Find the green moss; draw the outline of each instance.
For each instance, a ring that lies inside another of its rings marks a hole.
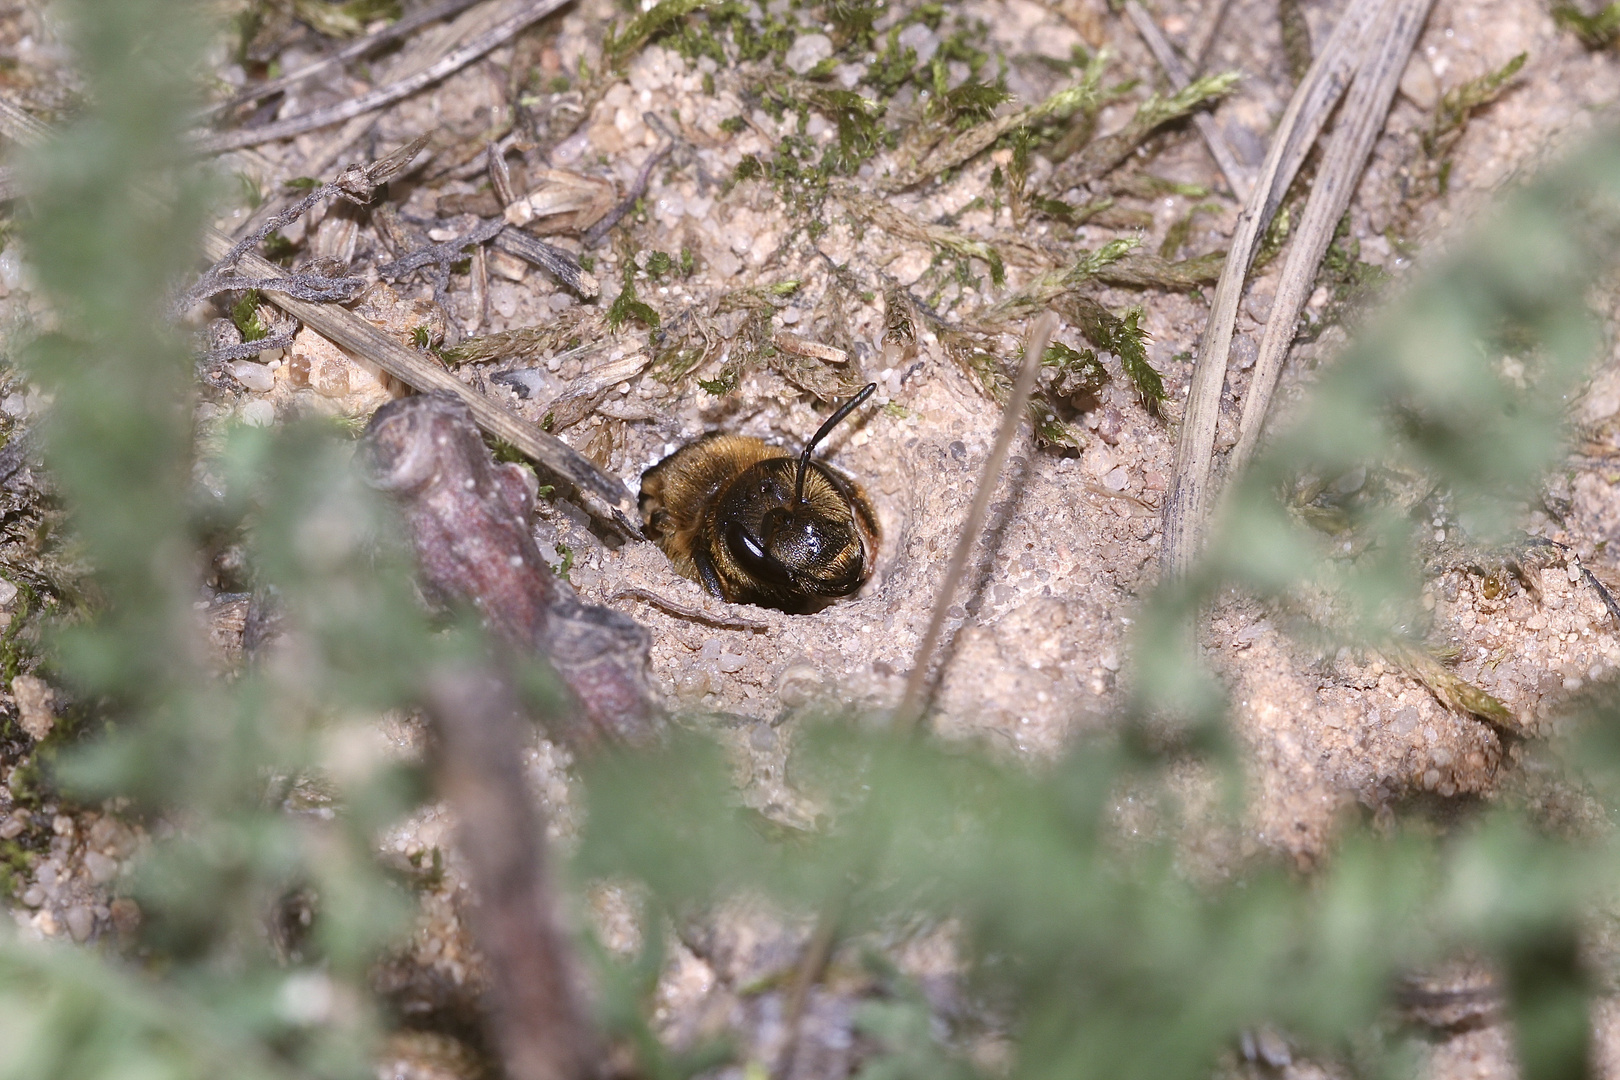
[[[1587,47],[1593,49],[1607,48],[1620,38],[1620,0],[1616,0],[1595,14],[1587,15],[1571,3],[1556,4],[1552,9],[1552,14],[1559,25],[1574,32]]]
[[[656,329],[660,323],[660,316],[654,308],[638,299],[634,283],[635,266],[633,261],[626,260],[621,291],[609,307],[606,315],[609,328],[615,332],[634,319],[651,329]]]
[[[246,342],[261,340],[268,336],[268,330],[257,311],[263,300],[262,294],[256,289],[244,290],[231,309],[231,317],[232,321]]]
[[[342,0],[338,3],[331,0],[293,0],[292,8],[295,15],[320,33],[337,37],[354,37],[362,33],[368,24],[379,19],[396,20],[401,16],[398,0]]]
[[[605,65],[615,70],[622,69],[629,59],[649,42],[660,36],[674,31],[690,14],[713,5],[713,0],[662,0],[658,4],[633,20],[621,32],[615,27],[610,27],[604,39],[602,53]]]

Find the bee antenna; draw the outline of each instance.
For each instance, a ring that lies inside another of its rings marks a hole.
[[[825,421],[806,445],[800,458],[796,481],[795,504],[802,503],[806,472],[814,449],[834,428],[875,392],[877,384],[869,383],[851,399],[839,408]]]

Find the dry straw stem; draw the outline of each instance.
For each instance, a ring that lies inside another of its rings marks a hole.
[[[1193,114],[1192,120],[1237,199],[1247,203],[1253,188],[1253,178],[1245,168],[1239,164],[1231,147],[1211,116],[1204,111]],[[1190,73],[1138,0],[1127,0],[1125,12],[1177,91],[1185,89],[1192,81]]]
[[[1191,75],[1196,76],[1202,69],[1209,50],[1219,30],[1229,5],[1229,0],[1215,0],[1193,32],[1184,51],[1187,57]]]
[[[1392,14],[1375,0],[1351,4],[1293,96],[1283,116],[1248,203],[1238,217],[1231,245],[1212,299],[1210,315],[1200,341],[1177,448],[1175,467],[1165,504],[1161,564],[1167,574],[1178,576],[1186,571],[1196,554],[1206,518],[1216,424],[1237,309],[1247,274],[1265,230],[1325,122],[1360,67],[1366,36],[1378,36]]]
[[[949,608],[982,531],[991,498],[997,486],[1015,435],[1024,415],[1045,353],[1058,326],[1058,317],[1048,310],[1037,319],[1029,331],[1019,376],[1005,406],[993,448],[985,464],[935,602],[925,634],[917,648],[902,698],[891,723],[899,733],[914,731],[923,717],[931,657],[941,636]]]
[[[1386,33],[1376,49],[1370,51],[1345,101],[1290,248],[1259,349],[1241,419],[1237,444],[1227,459],[1227,475],[1238,475],[1254,452],[1283,363],[1295,335],[1298,315],[1313,287],[1318,268],[1354,192],[1433,0],[1391,0]]]
[[[399,19],[375,33],[355,40],[330,54],[276,78],[244,91],[229,99],[207,107],[197,116],[200,121],[220,113],[251,105],[330,68],[370,53],[393,41],[406,37],[426,25],[458,14],[480,0],[446,0],[440,3]]]
[[[353,354],[371,362],[420,392],[440,391],[455,395],[469,406],[480,429],[505,442],[578,488],[581,502],[589,513],[627,538],[640,537],[633,500],[622,482],[607,474],[578,451],[493,402],[420,353],[402,345],[370,323],[339,306],[308,303],[275,294],[268,298],[307,326]],[[269,278],[279,276],[280,269],[258,256],[250,254],[243,257],[238,267],[245,275]],[[218,231],[210,228],[203,239],[206,256],[217,260],[230,250],[231,240]]]
[[[358,97],[281,121],[249,129],[201,136],[193,142],[198,153],[213,154],[287,138],[358,117],[408,96],[458,71],[564,5],[568,0],[514,0],[505,4],[496,3],[467,13],[453,25],[455,30],[464,33],[486,27],[464,38],[464,43],[432,64]]]

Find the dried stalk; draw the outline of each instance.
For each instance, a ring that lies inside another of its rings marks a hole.
[[[1241,418],[1238,441],[1227,460],[1226,475],[1237,476],[1252,456],[1289,348],[1295,336],[1298,316],[1313,288],[1317,272],[1338,223],[1345,212],[1388,110],[1433,0],[1390,0],[1388,31],[1377,49],[1370,52],[1344,103],[1283,268],[1253,371]]]
[[[981,533],[991,497],[997,487],[1013,438],[1021,423],[1045,353],[1059,322],[1051,311],[1043,313],[1030,329],[1019,377],[1005,405],[994,445],[981,473],[975,494],[935,601],[928,628],[915,653],[904,693],[891,721],[892,730],[902,734],[915,732],[923,715],[930,663],[951,603]],[[787,1032],[783,1053],[772,1076],[782,1078],[792,1077],[799,1044],[803,1015],[811,988],[821,979],[839,939],[851,897],[851,886],[845,885],[825,903],[788,990],[783,1022]],[[857,872],[849,876],[852,881],[865,876]]]
[[[519,6],[498,23],[425,68],[370,92],[337,104],[259,127],[198,137],[193,144],[198,153],[209,155],[288,138],[355,118],[408,96],[452,74],[496,48],[536,22],[562,7],[568,0],[535,0]]]
[[[440,20],[449,18],[472,6],[477,0],[445,0],[439,4],[399,19],[378,32],[355,40],[322,58],[281,76],[244,91],[225,101],[206,107],[198,116],[199,122],[218,114],[251,105],[328,69],[372,52],[391,42],[407,37],[421,27]]]
[[[892,728],[898,732],[914,731],[923,717],[931,658],[942,634],[950,605],[979,539],[991,499],[998,484],[1014,436],[1022,422],[1045,352],[1058,326],[1058,317],[1048,310],[1039,317],[1030,330],[1018,379],[1004,409],[994,445],[981,473],[972,502],[946,570],[925,634],[917,648],[903,694],[892,720]]]
[[[1200,111],[1193,114],[1192,121],[1238,200],[1247,203],[1253,188],[1253,178],[1245,168],[1239,164],[1232,149],[1214,120],[1208,113]],[[1126,0],[1125,12],[1177,91],[1184,89],[1193,81],[1185,66],[1138,0]]]
[[[1248,203],[1239,216],[1228,255],[1212,299],[1211,312],[1200,342],[1177,448],[1176,463],[1164,507],[1162,567],[1170,575],[1183,574],[1196,555],[1206,515],[1213,460],[1215,432],[1234,324],[1247,274],[1265,230],[1325,122],[1358,69],[1369,28],[1376,29],[1383,6],[1371,0],[1352,3],[1295,93],[1281,121]]]
[[[621,481],[604,472],[588,458],[560,440],[535,427],[468,386],[417,351],[398,343],[377,327],[341,307],[308,303],[279,295],[266,298],[311,328],[356,356],[366,359],[420,392],[442,391],[452,394],[468,404],[480,429],[506,442],[577,488],[582,505],[597,519],[629,539],[640,537],[634,500]],[[247,277],[278,277],[281,269],[256,255],[244,255],[239,266]],[[228,237],[212,228],[204,236],[204,249],[210,258],[221,258],[232,246]]]

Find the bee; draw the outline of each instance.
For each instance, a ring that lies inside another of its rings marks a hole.
[[[726,601],[772,607],[791,613],[809,613],[857,590],[869,575],[880,534],[875,513],[858,483],[811,457],[817,445],[877,389],[871,383],[830,416],[797,456],[754,437],[714,434],[681,448],[648,469],[642,479],[640,505],[648,536],[664,550],[679,573],[698,581],[712,594]]]

